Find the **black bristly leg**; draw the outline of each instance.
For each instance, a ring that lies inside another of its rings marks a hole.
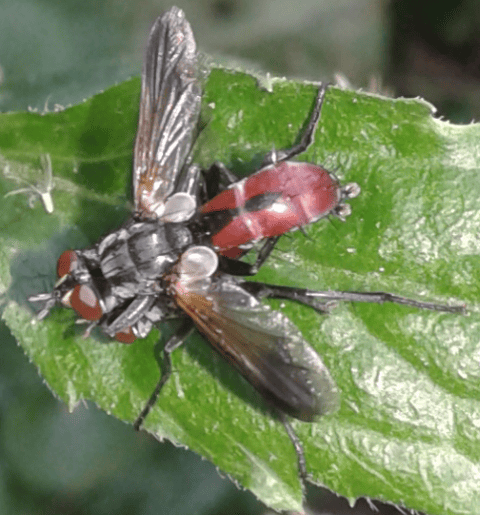
[[[278,162],[288,160],[306,151],[313,141],[313,137],[317,127],[327,88],[327,85],[322,84],[319,88],[312,113],[307,126],[303,134],[299,143],[288,149],[279,150],[275,150],[268,153],[263,160],[261,168],[266,166],[273,165]],[[221,162],[214,162],[208,170],[204,171],[205,182],[207,183],[208,199],[212,198],[219,193],[220,178],[224,179],[223,182],[227,187],[240,179]],[[216,187],[216,191],[213,190],[212,186]]]
[[[219,255],[220,262],[219,263],[219,267],[221,271],[230,275],[239,276],[252,276],[257,274],[259,269],[268,258],[279,240],[281,235],[270,238],[267,239],[258,253],[255,263],[251,264],[235,259],[234,259]]]
[[[329,303],[341,301],[373,303],[382,304],[386,302],[404,305],[417,308],[449,313],[455,313],[466,314],[466,305],[453,306],[423,301],[419,301],[385,292],[365,292],[343,291],[319,291],[283,286],[271,285],[263,283],[249,282],[243,282],[239,284],[251,294],[261,298],[272,298],[292,300],[311,307],[316,310],[322,312],[328,312],[329,308]]]
[[[278,162],[288,160],[306,151],[313,141],[313,137],[315,133],[318,123],[327,88],[327,85],[322,84],[319,88],[312,113],[307,126],[303,134],[299,143],[288,149],[279,150],[275,150],[268,153],[263,160],[262,167],[272,165]],[[217,174],[217,178],[222,177],[227,186],[238,181],[240,179],[221,162],[214,162],[211,166],[205,173],[206,181],[209,176],[215,176],[212,174]]]
[[[245,276],[256,275],[251,273],[252,265],[248,263],[242,261],[238,259],[234,259],[224,256],[219,255],[219,265],[218,269],[222,272],[234,276]]]
[[[252,275],[255,275],[263,264],[268,258],[282,235],[278,235],[267,239],[262,247],[259,252],[256,260],[252,267]]]
[[[210,169],[214,168],[218,171],[219,175],[223,178],[225,183],[227,186],[236,182],[240,179],[220,161],[216,161],[211,165]]]
[[[262,167],[272,165],[281,161],[286,161],[306,151],[312,142],[318,123],[327,87],[328,86],[322,84],[319,88],[312,114],[308,124],[301,138],[300,142],[289,149],[279,150],[278,151],[274,150],[268,153],[263,160]]]
[[[297,458],[299,475],[302,481],[303,486],[305,489],[305,482],[308,476],[306,465],[306,461],[302,444],[290,423],[288,417],[280,411],[276,410],[276,413],[279,419],[282,423],[293,445]]]
[[[138,431],[154,405],[155,405],[161,390],[168,380],[172,372],[171,358],[170,357],[171,353],[182,345],[188,336],[194,329],[193,322],[189,319],[185,319],[185,320],[174,335],[167,341],[163,350],[163,358],[161,362],[161,373],[160,378],[152,394],[137,418],[134,423],[134,429]]]
[[[222,163],[223,162],[216,161],[207,170],[203,171],[204,179],[206,186],[206,200],[209,200],[216,196],[223,189],[231,184],[239,181],[239,178]],[[224,188],[221,187],[222,184]]]

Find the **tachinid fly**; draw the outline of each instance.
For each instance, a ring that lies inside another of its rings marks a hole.
[[[57,263],[58,280],[52,292],[30,297],[30,301],[44,303],[38,318],[44,318],[56,303],[73,308],[80,317],[89,322],[87,333],[96,325],[109,336],[127,344],[148,335],[153,325],[167,318],[183,317],[185,321],[178,332],[165,344],[161,379],[134,425],[139,429],[171,372],[170,355],[194,327],[269,401],[281,418],[296,448],[302,477],[307,476],[302,449],[284,414],[306,421],[337,409],[339,392],[329,372],[318,355],[286,316],[262,304],[263,297],[291,299],[325,313],[327,301],[392,302],[453,313],[462,312],[464,308],[416,301],[386,293],[318,292],[241,280],[236,276],[254,274],[268,256],[280,235],[331,214],[343,220],[351,211],[345,201],[358,195],[361,190],[355,182],[342,187],[333,174],[314,164],[289,161],[308,147],[314,136],[326,90],[320,86],[312,114],[299,144],[287,149],[268,153],[260,170],[240,182],[221,162],[204,171],[188,160],[200,109],[201,89],[197,74],[197,53],[192,31],[181,10],[174,7],[157,19],[150,32],[142,75],[139,123],[134,153],[133,179],[134,211],[129,220],[117,230],[106,235],[89,249],[64,251]],[[239,259],[260,240],[265,240],[254,265],[248,265]]]

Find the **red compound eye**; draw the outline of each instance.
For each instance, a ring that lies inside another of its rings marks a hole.
[[[71,307],[76,311],[78,315],[87,320],[94,321],[100,319],[103,314],[103,312],[97,297],[92,289],[87,285],[84,284],[75,286],[71,295],[70,300]]]
[[[122,343],[129,344],[133,343],[137,338],[133,332],[131,326],[130,326],[115,334],[115,339],[120,342]]]
[[[78,259],[76,252],[71,250],[67,250],[62,253],[58,260],[57,265],[57,275],[59,279],[71,272],[76,268]]]

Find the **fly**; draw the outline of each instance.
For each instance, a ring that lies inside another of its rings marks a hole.
[[[244,281],[235,276],[252,274],[265,260],[282,234],[331,214],[343,219],[351,212],[345,201],[358,195],[360,188],[354,183],[342,187],[334,176],[318,165],[289,161],[305,150],[313,139],[326,89],[320,86],[311,118],[299,144],[289,149],[268,153],[260,171],[240,181],[224,166],[217,163],[205,172],[188,160],[200,110],[201,96],[196,47],[191,28],[180,9],[173,7],[156,20],[150,32],[143,69],[139,121],[134,153],[133,178],[134,212],[124,225],[103,237],[90,248],[64,251],[57,263],[58,280],[52,292],[30,297],[30,301],[43,303],[38,318],[44,318],[56,304],[72,308],[88,324],[87,335],[96,325],[107,335],[125,343],[146,337],[154,325],[168,318],[183,318],[182,327],[165,343],[160,381],[133,426],[139,429],[172,372],[170,355],[194,328],[198,329],[215,349],[239,371],[269,402],[284,424],[296,450],[302,479],[307,476],[302,447],[288,421],[287,415],[308,422],[337,408],[339,391],[328,369],[294,324],[283,314],[263,304],[261,298],[282,298],[302,303],[322,312],[327,312],[328,301],[391,302],[452,313],[464,312],[464,306],[449,306],[412,300],[386,293],[320,292]],[[266,241],[253,268],[239,259],[259,240]],[[219,187],[221,180],[226,186],[225,190]]]

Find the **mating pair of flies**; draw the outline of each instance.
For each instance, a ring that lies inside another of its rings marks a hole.
[[[299,143],[288,149],[269,152],[257,172],[241,180],[218,162],[205,172],[188,160],[200,110],[201,96],[196,47],[192,31],[181,10],[174,7],[157,19],[150,33],[143,69],[139,122],[134,153],[133,180],[134,212],[124,225],[103,237],[89,249],[64,251],[57,263],[58,280],[52,292],[31,296],[30,301],[44,303],[38,318],[44,318],[56,303],[73,308],[80,317],[89,322],[87,333],[96,325],[109,336],[127,344],[147,336],[154,324],[171,318],[182,318],[183,322],[178,331],[164,346],[161,378],[134,425],[138,430],[151,409],[171,372],[170,354],[182,343],[195,326],[219,352],[265,397],[283,422],[296,450],[302,477],[307,477],[302,448],[285,415],[308,422],[337,408],[339,392],[328,370],[318,355],[286,316],[261,303],[262,297],[294,300],[326,313],[330,301],[387,302],[452,313],[464,312],[464,306],[450,306],[414,300],[383,292],[314,291],[242,280],[241,276],[253,275],[268,257],[281,235],[332,214],[343,221],[352,211],[345,201],[358,195],[361,189],[353,182],[342,187],[334,175],[320,166],[290,160],[304,152],[313,140],[326,90],[324,86],[319,88],[313,110]],[[253,265],[242,261],[242,257],[255,247],[258,255]]]

